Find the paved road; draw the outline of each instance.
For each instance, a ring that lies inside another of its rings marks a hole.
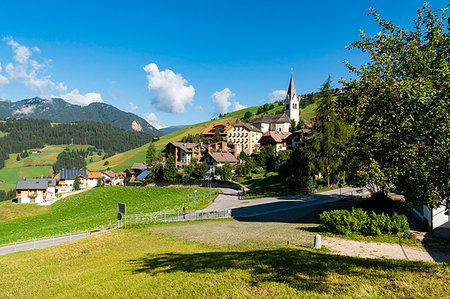
[[[287,212],[293,210],[297,210],[309,206],[334,202],[343,199],[347,199],[351,198],[355,195],[361,195],[356,188],[346,187],[340,190],[338,189],[313,194],[294,196],[271,197],[243,200],[238,200],[237,194],[237,190],[222,188],[222,193],[217,197],[215,201],[203,210],[219,210],[232,208],[232,217],[252,217],[283,212]]]
[[[28,242],[18,243],[12,245],[2,246],[0,248],[0,255],[8,254],[20,251],[26,251],[36,249],[40,249],[53,246],[70,242],[74,241],[94,235],[105,231],[92,232],[94,233],[86,232],[77,234],[69,235],[54,237],[46,239],[42,239]]]

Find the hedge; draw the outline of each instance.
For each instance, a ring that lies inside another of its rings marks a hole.
[[[353,233],[374,236],[384,234],[390,234],[405,233],[409,231],[409,224],[405,215],[397,215],[395,212],[393,215],[383,214],[385,213],[377,214],[374,212],[368,213],[361,209],[355,209],[353,207],[351,211],[345,210],[333,210],[328,212],[324,212],[319,216],[322,221],[324,230],[330,232],[338,234],[347,235]]]

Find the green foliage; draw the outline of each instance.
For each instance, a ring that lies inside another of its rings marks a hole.
[[[381,18],[373,9],[369,13],[382,29],[379,34],[372,36],[367,36],[361,31],[360,40],[349,45],[350,49],[359,48],[369,56],[369,62],[358,68],[346,63],[349,71],[357,75],[356,79],[342,80],[346,90],[341,99],[340,114],[355,127],[355,135],[349,148],[349,157],[357,157],[352,163],[352,172],[377,166],[376,173],[406,195],[407,200],[414,203],[423,203],[435,207],[444,202],[450,208],[449,158],[450,154],[450,59],[450,37],[445,9],[434,10],[426,3],[419,11],[412,27],[407,30]],[[366,180],[373,180],[369,174]]]
[[[8,191],[0,190],[0,202],[12,199],[16,197],[16,190],[14,189]]]
[[[158,155],[156,151],[155,145],[152,143],[150,143],[147,150],[146,157],[146,161],[149,166],[153,165],[158,159]]]
[[[309,151],[311,161],[310,168],[313,173],[322,173],[327,180],[329,187],[331,180],[338,172],[342,164],[342,155],[341,150],[346,141],[344,133],[342,134],[344,124],[338,117],[335,110],[335,102],[334,91],[331,87],[331,79],[329,76],[327,80],[323,85],[317,99],[317,106],[315,111],[316,115],[316,124],[314,125],[312,142]]]
[[[245,112],[245,113],[243,118],[244,122],[250,122],[252,118],[253,115],[252,112],[249,111]]]
[[[80,186],[81,182],[80,176],[77,175],[75,178],[73,188],[74,186],[74,190],[80,190]]]
[[[20,155],[18,154],[16,158],[16,161],[20,161],[21,159],[20,160]]]
[[[304,188],[308,187],[309,174],[308,170],[309,160],[305,148],[301,147],[296,147],[291,153],[284,164],[281,165],[279,172],[280,179],[287,184],[292,188]]]
[[[181,142],[186,143],[200,143],[202,140],[202,136],[199,132],[198,134],[189,134],[181,138]]]
[[[323,227],[326,231],[338,234],[347,235],[354,233],[364,235],[376,236],[383,234],[390,234],[405,233],[409,231],[409,224],[405,215],[397,215],[395,212],[392,216],[384,213],[378,214],[374,212],[368,213],[361,209],[355,209],[353,208],[351,212],[347,210],[340,210],[326,211],[321,214],[320,218],[323,224]]]
[[[214,135],[212,139],[212,142],[215,143],[221,141],[222,141],[222,136],[220,135],[220,131],[218,130],[216,130]]]
[[[228,162],[227,162],[222,166],[224,167],[216,167],[216,173],[220,175],[222,180],[225,181],[229,181],[231,180],[233,175],[232,171],[233,169],[232,165]]]
[[[96,187],[101,187],[102,185],[102,178],[99,177],[97,180],[97,184]]]
[[[248,159],[248,155],[243,151],[241,151],[239,155],[239,159],[245,161]]]
[[[275,155],[273,147],[269,145],[261,148],[259,153],[255,153],[255,155],[256,161],[258,166],[263,168],[265,171],[269,171],[273,170],[275,161]]]
[[[178,183],[177,178],[178,171],[175,165],[175,161],[172,155],[168,155],[165,166],[163,172],[163,179],[165,182],[174,183]]]
[[[69,151],[64,150],[57,156],[57,160],[53,166],[53,171],[56,175],[57,172],[58,174],[61,169],[81,169],[86,168],[86,162],[83,156],[80,152],[75,150]]]

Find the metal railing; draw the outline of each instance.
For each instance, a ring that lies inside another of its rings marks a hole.
[[[108,228],[103,228],[93,231],[87,231],[71,233],[63,235],[57,235],[55,236],[38,238],[24,241],[20,241],[7,244],[0,245],[0,255],[12,253],[20,251],[24,251],[44,248],[69,242],[81,239],[90,236],[90,235],[102,232],[108,230]]]
[[[151,213],[124,215],[124,221],[126,226],[131,225],[164,222],[169,222],[190,221],[212,219],[231,218],[231,209],[224,209],[222,210],[210,210],[188,211],[184,214],[183,211],[162,211]]]

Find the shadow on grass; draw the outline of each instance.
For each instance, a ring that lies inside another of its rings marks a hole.
[[[393,273],[404,272],[424,272],[431,273],[440,270],[448,271],[448,267],[441,265],[435,265],[419,262],[412,262],[392,260],[373,260],[333,255],[306,249],[282,248],[273,250],[241,251],[212,252],[198,253],[169,253],[157,255],[150,255],[139,259],[127,261],[133,266],[133,273],[146,273],[153,275],[182,271],[188,273],[208,273],[215,274],[234,269],[249,271],[251,279],[250,283],[254,286],[267,282],[276,282],[283,283],[300,290],[312,290],[318,292],[325,292],[338,288],[350,288],[354,279],[374,280],[378,281],[382,279],[389,280],[393,278]],[[336,275],[341,275],[350,279],[336,279]]]

